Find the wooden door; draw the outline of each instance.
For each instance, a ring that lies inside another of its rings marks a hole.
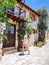
[[[4,32],[5,35],[7,35],[7,40],[5,40],[3,44],[3,48],[10,47],[16,46],[15,45],[15,32],[16,26],[12,25],[10,27],[10,32],[7,27],[6,30]]]

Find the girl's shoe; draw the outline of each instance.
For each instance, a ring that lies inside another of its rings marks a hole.
[[[21,53],[18,55],[22,56],[25,54]]]

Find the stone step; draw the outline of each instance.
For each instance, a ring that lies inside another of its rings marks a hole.
[[[3,55],[6,55],[11,54],[17,52],[17,49],[14,47],[10,47],[6,48],[3,48]]]

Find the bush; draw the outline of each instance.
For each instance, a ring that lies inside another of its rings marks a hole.
[[[27,26],[26,29],[26,30],[29,34],[30,35],[31,35],[33,31],[31,27]]]
[[[25,19],[25,22],[23,22],[19,23],[18,36],[18,51],[21,46],[22,48],[22,40],[24,37],[25,31],[26,31],[30,34],[28,35],[32,34],[33,30],[32,32],[32,28],[28,25],[31,21],[30,21],[27,19]],[[32,22],[33,22],[33,21],[32,20]]]
[[[37,43],[37,46],[40,47],[44,45],[44,42],[41,41]]]

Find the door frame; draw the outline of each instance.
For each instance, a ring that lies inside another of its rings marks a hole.
[[[9,24],[11,25],[14,26],[14,46],[10,46],[10,47],[15,47],[15,39],[16,39],[16,25],[13,24]],[[4,45],[3,45],[3,48],[8,48],[8,47],[4,47]],[[4,44],[4,43],[3,43]]]

